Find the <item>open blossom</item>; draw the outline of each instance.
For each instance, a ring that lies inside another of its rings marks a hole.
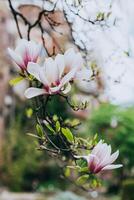
[[[74,68],[67,73],[64,73],[65,66],[64,57],[63,55],[59,54],[55,57],[55,61],[51,58],[47,58],[44,63],[43,66],[39,66],[37,63],[33,63],[31,62],[28,64],[27,71],[32,75],[39,81],[42,83],[42,87],[41,88],[37,88],[33,87],[29,88],[25,91],[25,95],[27,98],[31,98],[39,95],[48,94],[55,94],[61,92],[62,92],[66,93],[70,91],[71,87],[70,83],[69,83],[73,78],[76,72],[76,69]]]
[[[88,167],[91,172],[93,173],[97,173],[101,171],[114,169],[122,167],[122,165],[120,164],[112,164],[118,157],[119,153],[118,149],[115,153],[111,154],[111,145],[107,145],[107,144],[102,142],[102,140],[100,140],[100,142],[96,145],[88,156],[82,156],[80,157],[86,159],[88,163]]]
[[[15,50],[13,50],[9,48],[8,47],[8,52],[10,56],[13,60],[21,69],[23,71],[27,70],[27,67],[29,62],[33,62],[36,63],[38,58],[41,51],[41,46],[37,44],[33,41],[28,41],[25,39],[21,39],[19,42],[19,43]]]
[[[71,70],[75,68],[76,70],[76,72],[74,78],[75,81],[80,80],[89,80],[92,74],[91,70],[90,70],[85,67],[84,66],[84,61],[81,54],[79,53],[81,52],[78,52],[76,53],[73,48],[69,48],[71,49],[66,50],[65,55],[64,53],[65,67],[64,72],[67,73]]]

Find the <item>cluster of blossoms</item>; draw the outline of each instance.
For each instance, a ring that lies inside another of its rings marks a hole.
[[[25,77],[33,77],[31,78],[39,83],[33,87],[29,87],[25,92],[25,97],[30,98],[41,95],[52,95],[60,93],[67,94],[71,90],[71,86],[75,81],[82,80],[90,80],[92,74],[91,70],[84,67],[84,62],[82,57],[80,53],[76,52],[72,49],[68,49],[63,55],[61,54],[56,55],[55,58],[50,57],[46,57],[44,62],[40,65],[39,60],[41,53],[41,46],[32,41],[29,41],[22,39],[18,45],[15,50],[8,49],[9,54],[12,59],[17,65],[21,70],[21,74]],[[75,156],[76,159],[82,159],[80,158],[86,159],[88,164],[88,168],[90,172],[95,174],[101,171],[106,170],[122,167],[122,165],[116,165],[112,164],[117,158],[119,154],[119,151],[114,152],[116,153],[111,154],[111,146],[104,143],[101,140],[92,150],[88,156]]]
[[[35,78],[42,84],[41,88],[30,87],[25,91],[25,95],[27,98],[31,98],[39,95],[48,94],[50,95],[55,94],[61,92],[65,94],[69,92],[71,88],[71,83],[74,81],[81,80],[90,79],[91,75],[91,71],[88,69],[84,67],[84,62],[80,53],[76,53],[73,49],[68,49],[65,53],[64,55],[60,54],[57,55],[54,59],[51,57],[45,58],[44,64],[40,65],[39,66],[38,59],[39,58],[41,51],[41,46],[32,41],[28,41],[24,39],[21,40],[21,41],[14,51],[9,48],[8,51],[10,55],[13,60],[20,68],[23,73],[26,72],[31,75]]]

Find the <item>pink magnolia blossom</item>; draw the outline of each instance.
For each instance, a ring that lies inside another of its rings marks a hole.
[[[40,82],[41,82],[43,86],[40,88],[33,87],[29,88],[25,91],[25,95],[27,98],[31,98],[39,95],[48,94],[52,95],[60,92],[66,93],[70,91],[71,87],[70,83],[69,83],[73,78],[76,72],[76,69],[74,68],[67,73],[64,73],[65,66],[64,57],[63,55],[59,54],[55,57],[55,59],[54,61],[51,57],[46,59],[43,65],[44,66],[40,66],[36,63],[33,63],[31,62],[28,64],[27,71],[32,75]]]
[[[78,157],[81,158],[79,157],[86,159],[88,163],[88,167],[91,172],[94,173],[98,173],[101,172],[99,171],[110,170],[122,167],[122,165],[120,164],[111,164],[118,158],[119,154],[119,153],[118,149],[115,153],[111,154],[111,145],[107,145],[107,144],[102,142],[102,140],[100,140],[100,142],[96,145],[88,156],[76,156],[78,159]]]
[[[27,69],[27,67],[29,62],[33,62],[36,63],[39,56],[41,50],[41,46],[37,44],[33,41],[28,41],[25,39],[21,39],[19,42],[19,43],[15,50],[13,50],[9,48],[8,47],[8,52],[10,56],[17,65],[18,66],[20,67],[22,71],[28,70]]]

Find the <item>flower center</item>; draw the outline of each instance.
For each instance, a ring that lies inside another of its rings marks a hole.
[[[60,83],[60,81],[58,80],[56,81],[52,83],[51,82],[51,87],[55,87],[59,85]]]
[[[44,85],[44,87],[43,87],[45,91],[49,93],[50,90],[49,87],[50,86]]]

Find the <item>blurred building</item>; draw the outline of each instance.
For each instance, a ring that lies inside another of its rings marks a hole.
[[[2,161],[2,154],[1,156],[2,147],[4,140],[5,124],[5,120],[7,112],[5,100],[9,90],[9,86],[10,72],[11,63],[7,55],[7,48],[13,44],[15,36],[10,31],[8,25],[11,19],[9,13],[9,11],[4,1],[1,1],[0,4],[0,165]],[[14,32],[15,34],[15,29]]]

